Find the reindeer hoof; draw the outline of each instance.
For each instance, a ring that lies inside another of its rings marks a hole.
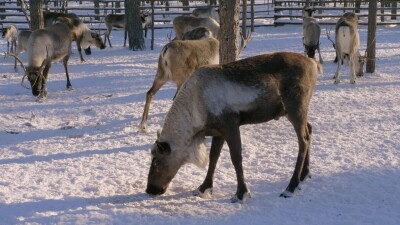
[[[67,86],[67,90],[69,91],[74,90],[72,86]]]
[[[244,203],[249,199],[251,198],[251,194],[249,192],[245,192],[241,198],[238,197],[238,195],[233,196],[231,199],[231,203],[236,203],[238,202],[243,204]]]
[[[281,193],[280,197],[289,198],[293,196],[294,194],[294,193],[287,190],[285,190],[285,191]]]
[[[351,84],[355,84],[356,83],[355,80],[351,80],[350,83]]]
[[[195,196],[197,196],[204,199],[210,199],[212,196],[212,190],[213,192],[212,188],[208,188],[203,192],[200,191],[200,187],[198,188],[194,191],[193,192],[192,194]]]
[[[147,125],[143,123],[142,122],[139,126],[141,132],[146,133],[147,133],[148,129],[147,131]]]
[[[336,79],[334,82],[334,84],[339,84],[340,82],[341,81]]]

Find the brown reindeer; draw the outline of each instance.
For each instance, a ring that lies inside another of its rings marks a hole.
[[[166,117],[163,128],[151,150],[152,160],[148,176],[146,192],[153,195],[161,195],[166,191],[169,184],[183,164],[191,162],[199,166],[206,166],[208,159],[203,136],[212,136],[211,149],[209,155],[208,171],[204,181],[194,193],[202,198],[212,193],[214,172],[224,141],[228,144],[232,162],[236,171],[237,189],[232,201],[242,201],[249,197],[249,191],[245,182],[242,164],[242,145],[239,127],[246,124],[261,123],[286,116],[293,126],[297,136],[299,147],[298,155],[293,175],[288,186],[281,196],[286,197],[292,196],[300,183],[310,176],[310,153],[312,128],[308,121],[308,108],[316,82],[318,72],[322,71],[321,65],[314,60],[296,53],[280,52],[276,53],[260,55],[221,65],[206,66],[199,69],[191,75],[181,88]]]

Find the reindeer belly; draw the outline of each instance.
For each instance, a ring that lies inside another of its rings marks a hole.
[[[353,45],[350,33],[350,28],[347,26],[343,26],[338,29],[338,33],[336,35],[336,39],[337,37],[336,43],[340,43],[340,45],[338,46],[343,54],[350,54],[353,47],[352,45]]]

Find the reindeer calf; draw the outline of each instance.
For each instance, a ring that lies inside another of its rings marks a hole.
[[[3,28],[2,31],[2,38],[6,40],[7,42],[7,53],[13,52],[17,51],[16,50],[18,31],[17,27],[14,25],[10,25],[6,28]]]
[[[337,65],[337,69],[334,77],[335,79],[335,84],[339,84],[340,80],[339,78],[342,62],[345,56],[348,58],[349,62],[351,79],[349,83],[354,84],[357,76],[363,76],[363,68],[365,61],[366,57],[360,55],[359,50],[360,41],[359,37],[358,28],[358,20],[357,15],[351,12],[346,12],[338,21],[335,28],[335,44],[338,61]]]
[[[210,29],[215,37],[219,38],[219,33],[220,27],[218,22],[217,22],[213,19],[209,17],[205,18],[198,18],[193,16],[189,16],[183,15],[184,16],[179,16],[173,19],[173,27],[175,31],[177,40],[181,40],[184,33],[185,33],[199,27],[206,27]]]
[[[157,72],[152,86],[146,94],[146,101],[140,127],[142,131],[146,131],[147,125],[147,119],[151,101],[153,97],[157,92],[167,81],[172,80],[177,86],[176,94],[180,90],[181,86],[192,73],[201,66],[212,64],[219,64],[219,41],[214,38],[206,38],[208,39],[196,40],[190,40],[184,41],[180,40],[176,40],[169,43],[163,48],[159,56]]]

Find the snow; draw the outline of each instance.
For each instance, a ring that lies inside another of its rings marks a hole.
[[[355,84],[350,84],[349,68],[343,65],[340,84],[335,85],[332,78],[336,70],[332,45],[325,36],[321,37],[321,49],[324,61],[324,74],[319,76],[310,107],[309,120],[313,127],[311,162],[312,178],[302,184],[302,189],[287,199],[279,197],[292,175],[297,154],[297,139],[289,122],[284,118],[266,123],[241,127],[244,173],[252,197],[244,203],[231,203],[230,199],[236,191],[236,178],[226,144],[223,149],[216,171],[212,198],[203,199],[192,195],[206,175],[206,170],[189,164],[181,168],[164,195],[155,197],[145,194],[150,158],[150,149],[168,111],[175,93],[175,85],[168,82],[156,95],[151,105],[147,133],[138,132],[147,90],[151,86],[157,67],[158,54],[168,41],[169,29],[156,30],[155,50],[131,51],[122,46],[122,31],[114,31],[110,37],[115,47],[102,50],[92,47],[92,55],[85,56],[86,62],[80,63],[75,43],[69,65],[69,69],[73,91],[66,90],[66,81],[62,63],[53,64],[49,75],[48,98],[38,104],[30,91],[20,86],[22,74],[13,72],[13,58],[0,59],[0,224],[276,224],[316,224],[378,224],[393,225],[400,224],[400,63],[400,27],[378,26],[377,49],[376,72],[357,79]],[[242,52],[241,58],[274,51],[291,51],[303,53],[301,26],[288,26],[279,27],[260,27],[255,30],[252,40]],[[367,26],[360,26],[361,54],[366,48]],[[0,51],[6,51],[6,41],[0,40]],[[21,59],[26,62],[26,53],[21,53]],[[206,145],[210,148],[210,137]],[[145,42],[150,47],[150,39]]]

